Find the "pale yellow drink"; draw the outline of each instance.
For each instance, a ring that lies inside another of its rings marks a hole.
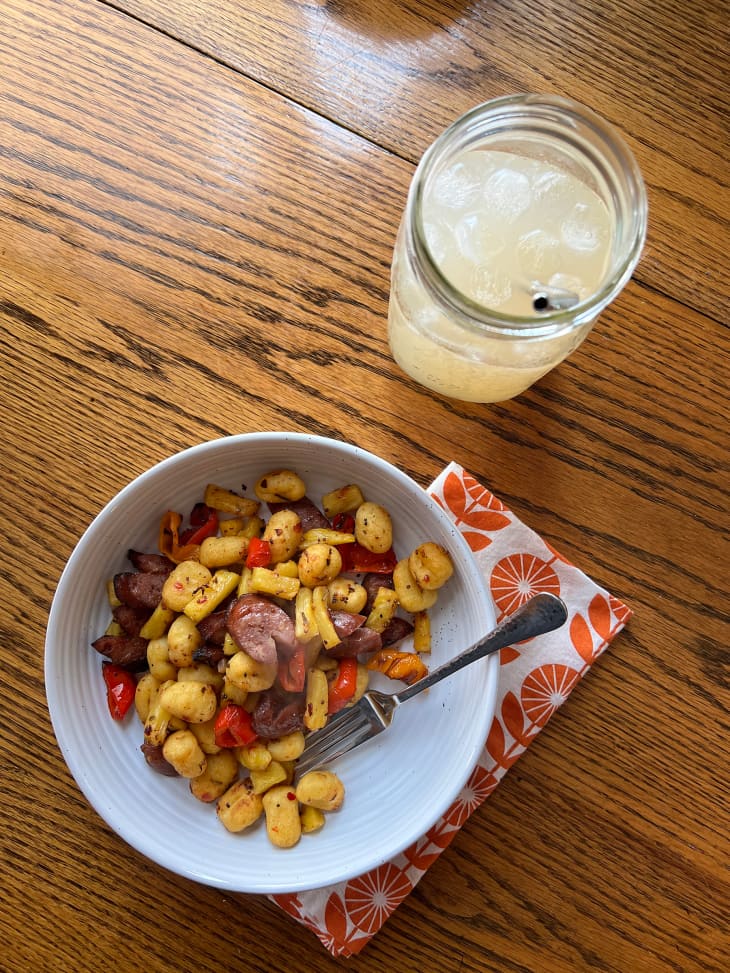
[[[591,110],[565,97],[524,94],[495,99],[468,111],[445,130],[425,152],[414,175],[394,251],[389,318],[389,339],[393,355],[404,371],[425,386],[456,399],[486,402],[503,401],[520,393],[569,355],[587,335],[599,313],[615,298],[628,281],[643,249],[647,223],[646,189],[634,157],[615,130]]]
[[[611,215],[601,198],[581,180],[539,160],[497,150],[479,149],[466,152],[440,173],[425,190],[420,210],[427,247],[447,282],[466,298],[503,315],[541,319],[532,303],[540,290],[567,292],[582,301],[598,290],[607,273],[612,239]],[[557,337],[516,340],[484,333],[465,336],[462,327],[433,299],[403,256],[402,228],[393,262],[393,295],[390,306],[389,335],[394,357],[409,374],[424,385],[449,396],[474,401],[499,401],[517,395],[558,363],[582,340],[591,323]]]

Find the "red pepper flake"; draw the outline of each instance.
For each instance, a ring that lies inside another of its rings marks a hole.
[[[295,792],[291,791],[287,792],[287,799],[291,801],[292,801],[296,800],[296,796]]]

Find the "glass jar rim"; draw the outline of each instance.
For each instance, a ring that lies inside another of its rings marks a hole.
[[[424,153],[415,172],[408,195],[405,223],[419,278],[431,297],[446,305],[451,315],[456,315],[462,324],[480,333],[487,332],[497,336],[539,338],[574,330],[596,317],[615,297],[629,280],[643,249],[647,231],[648,205],[645,184],[635,157],[616,129],[593,110],[571,99],[555,95],[518,94],[500,97],[477,105],[459,117],[439,135]],[[518,135],[529,130],[551,136],[556,144],[569,144],[600,171],[611,188],[623,181],[629,203],[623,216],[628,219],[631,229],[625,249],[596,292],[568,309],[557,309],[541,312],[539,317],[510,315],[485,306],[463,294],[443,273],[427,242],[422,215],[425,184],[440,163],[463,149],[467,143],[487,134]],[[594,146],[580,137],[586,133],[596,142]],[[482,131],[487,123],[497,126],[489,133]]]

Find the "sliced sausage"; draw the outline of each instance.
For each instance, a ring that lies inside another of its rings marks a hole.
[[[260,596],[248,594],[240,597],[233,603],[228,613],[226,624],[228,632],[239,647],[257,661],[267,664],[276,664],[278,660],[277,652],[284,658],[288,658],[295,654],[299,647],[295,634],[294,624],[288,614],[272,602]]]
[[[273,739],[304,728],[305,695],[286,693],[274,689],[262,692],[258,702],[252,714],[252,725],[256,733],[263,739]]]
[[[131,670],[137,670],[147,666],[147,649],[148,641],[142,638],[123,635],[119,636],[105,636],[98,637],[92,644],[95,650],[115,663]]]
[[[382,647],[393,645],[399,641],[413,633],[414,627],[412,623],[396,615],[381,634]]]
[[[367,616],[359,614],[350,613],[343,611],[330,609],[329,614],[336,632],[342,640],[348,636],[361,626],[365,621]]]
[[[362,655],[369,655],[380,650],[383,646],[381,635],[373,630],[363,626],[356,629],[333,648],[327,650],[327,655],[335,658],[356,657]]]
[[[267,503],[272,514],[280,510],[286,509],[294,511],[300,518],[303,533],[313,529],[331,529],[331,523],[319,509],[313,501],[306,496],[297,501]]]
[[[374,600],[380,587],[385,587],[391,589],[394,587],[392,575],[388,575],[375,573],[369,573],[363,576],[361,583],[367,592],[367,600],[363,611],[368,615],[372,609]]]
[[[222,645],[217,645],[210,643],[205,643],[193,652],[193,659],[195,663],[203,663],[209,665],[215,669],[218,664],[225,656]]]
[[[113,583],[116,596],[123,603],[133,608],[153,610],[161,600],[162,591],[166,578],[166,574],[154,572],[124,572],[114,576]]]
[[[144,755],[146,761],[149,766],[158,773],[167,776],[175,777],[180,775],[164,756],[162,745],[156,745],[144,743],[140,748]]]
[[[223,644],[226,632],[226,623],[228,612],[227,611],[217,611],[207,616],[197,623],[197,627],[204,642],[218,646]]]
[[[138,552],[131,549],[127,553],[128,558],[137,571],[145,573],[170,573],[175,566],[173,562],[163,555],[152,553],[148,553]]]
[[[141,629],[149,617],[150,613],[147,609],[137,609],[125,604],[113,607],[112,612],[113,618],[117,623],[124,630],[125,634],[134,637],[139,636]]]

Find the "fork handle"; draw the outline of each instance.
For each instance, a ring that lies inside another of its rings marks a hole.
[[[556,596],[546,593],[541,593],[532,597],[511,615],[505,619],[483,639],[415,683],[394,695],[398,703],[403,702],[466,666],[512,644],[555,630],[564,624],[567,619],[567,609],[563,601]]]

